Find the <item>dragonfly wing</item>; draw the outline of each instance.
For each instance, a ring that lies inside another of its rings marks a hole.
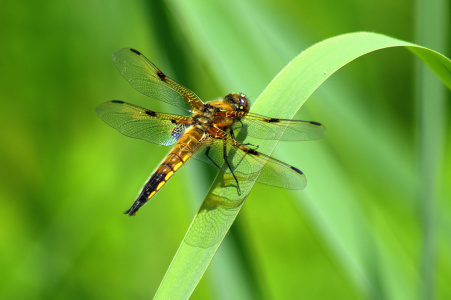
[[[177,83],[167,76],[143,55],[137,50],[129,48],[125,48],[116,51],[113,55],[113,59],[118,69],[125,79],[138,91],[154,99],[162,101],[170,104],[185,110],[189,110],[193,108],[200,109],[203,103],[197,95],[187,88]]]
[[[155,144],[167,146],[175,144],[190,124],[190,118],[182,116],[159,113],[131,104],[122,101],[114,100],[99,105],[96,109],[96,113],[103,121],[123,134],[130,137],[144,140]]]
[[[297,190],[304,189],[307,183],[306,177],[302,171],[292,166],[281,161],[268,156],[260,152],[254,151],[253,155],[247,155],[253,160],[255,164],[265,164],[257,180],[257,182],[272,186],[280,187],[291,190]]]
[[[241,120],[243,122],[237,122],[237,127],[244,126],[240,129],[245,131],[248,135],[256,138],[270,140],[275,140],[279,139],[283,141],[302,141],[319,139],[325,136],[326,130],[322,124],[316,122],[310,121],[292,120],[284,119],[270,118],[250,113]]]
[[[258,175],[261,169],[259,177],[257,178],[257,182],[273,186],[280,187],[287,189],[303,189],[306,185],[306,177],[300,170],[283,162],[268,156],[236,142],[229,138],[225,140],[220,139],[216,139],[208,135],[202,142],[202,146],[196,152],[192,157],[196,159],[212,165],[229,174],[230,170],[224,160],[224,143],[226,143],[226,156],[229,164],[238,181],[251,179]]]

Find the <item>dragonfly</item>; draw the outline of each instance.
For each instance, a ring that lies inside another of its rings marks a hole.
[[[295,167],[257,151],[258,145],[243,142],[238,133],[244,129],[245,135],[260,139],[290,141],[302,141],[322,138],[325,134],[325,127],[319,122],[271,118],[249,112],[251,103],[243,93],[231,93],[220,99],[204,102],[193,92],[169,77],[137,50],[130,48],[125,48],[116,51],[113,55],[113,60],[122,76],[139,92],[153,99],[167,103],[189,112],[189,116],[161,113],[118,100],[113,100],[99,105],[96,109],[96,114],[107,124],[126,136],[147,141],[154,144],[173,147],[144,185],[133,205],[123,213],[132,216],[160,190],[175,173],[191,158],[205,162],[233,176],[233,183],[236,184],[237,195],[241,195],[240,182],[257,176],[257,182],[287,189],[303,189],[306,185],[306,178],[303,172]]]

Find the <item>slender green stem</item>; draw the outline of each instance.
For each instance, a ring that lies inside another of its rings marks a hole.
[[[419,103],[419,127],[418,137],[420,189],[419,193],[420,201],[420,208],[422,212],[423,232],[421,267],[421,299],[434,299],[435,280],[437,253],[437,203],[440,196],[440,167],[443,161],[443,148],[445,121],[444,111],[445,101],[445,89],[436,76],[423,64],[419,62],[417,78],[417,95]],[[445,0],[418,0],[417,5],[417,41],[423,45],[445,53],[447,22],[449,9]]]

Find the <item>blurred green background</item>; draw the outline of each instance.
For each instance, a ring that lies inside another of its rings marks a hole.
[[[112,99],[119,99],[159,111],[182,113],[176,109],[148,99],[134,90],[120,75],[111,59],[111,54],[120,47],[137,48],[167,74],[194,91],[204,100],[220,97],[230,92],[244,92],[253,101],[289,61],[308,47],[326,38],[353,31],[373,31],[421,44],[421,34],[439,40],[438,45],[428,45],[448,56],[446,43],[440,43],[449,31],[449,14],[443,31],[428,31],[422,24],[424,18],[441,19],[417,10],[415,1],[330,1],[251,0],[213,1],[1,1],[0,6],[0,99],[0,143],[0,299],[142,299],[152,297],[216,173],[213,169],[198,162],[188,163],[135,218],[121,215],[133,202],[142,185],[170,149],[125,137],[103,123],[94,113],[95,106]],[[416,74],[418,59],[404,49],[390,49],[367,55],[346,66],[323,85],[304,106],[296,118],[313,120],[325,124],[329,132],[324,140],[302,143],[280,143],[273,156],[304,170],[310,182],[305,190],[292,192],[257,184],[194,294],[192,299],[416,299],[429,289],[437,299],[451,299],[451,156],[450,131],[438,132],[437,166],[431,214],[424,214],[424,204],[418,192],[423,183],[418,177],[418,80]],[[431,98],[450,94],[438,83],[438,91]],[[439,13],[450,4],[445,1],[436,1]],[[450,110],[447,106],[440,111],[449,116]],[[432,254],[425,257],[425,249],[432,249]]]

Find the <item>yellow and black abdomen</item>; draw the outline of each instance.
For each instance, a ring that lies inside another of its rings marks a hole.
[[[142,206],[155,195],[170,178],[198,149],[199,142],[203,136],[204,132],[202,129],[193,126],[189,128],[159,166],[155,172],[151,176],[144,186],[137,199],[129,210],[123,213],[134,216],[141,206]]]

